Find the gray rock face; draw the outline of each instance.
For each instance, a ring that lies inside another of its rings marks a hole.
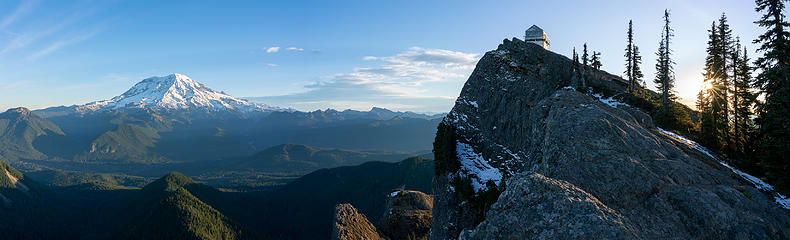
[[[363,214],[359,213],[351,204],[338,204],[335,209],[332,237],[333,240],[379,240],[384,239],[379,234],[376,229]]]
[[[389,239],[426,239],[431,225],[433,202],[433,196],[417,191],[413,191],[403,190],[388,198],[386,204],[387,210],[381,219],[378,225],[378,230]]]
[[[658,131],[649,116],[627,105],[612,103],[563,87],[574,84],[577,78],[570,59],[515,39],[506,41],[495,50],[485,54],[465,85],[453,109],[439,126],[434,151],[436,158],[435,194],[431,239],[545,239],[689,239],[785,239],[790,238],[790,216],[769,197],[716,161]],[[620,80],[604,72],[586,80],[587,86],[616,92],[625,89]]]
[[[463,239],[551,239],[561,237],[571,239],[614,239],[635,238],[634,230],[623,216],[605,205],[593,196],[565,181],[548,178],[538,173],[530,172],[515,176],[514,180],[502,194],[497,202],[491,208],[489,217],[473,231],[463,232]]]

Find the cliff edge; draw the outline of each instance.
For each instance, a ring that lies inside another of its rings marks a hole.
[[[435,163],[433,220],[430,239],[566,239],[589,238],[594,239],[721,238],[790,239],[790,217],[787,210],[778,205],[772,195],[713,157],[654,125],[650,116],[637,109],[613,99],[611,95],[626,89],[623,80],[604,72],[584,75],[585,88],[577,92],[582,75],[574,71],[570,59],[517,39],[504,41],[497,49],[484,55],[467,81],[452,110],[439,125],[434,145]]]

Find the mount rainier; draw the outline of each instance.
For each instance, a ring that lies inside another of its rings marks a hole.
[[[215,91],[196,81],[182,74],[175,73],[166,76],[146,78],[122,94],[111,99],[89,103],[81,106],[77,106],[76,110],[81,112],[88,111],[116,110],[127,108],[136,109],[173,110],[201,110],[210,112],[220,111],[260,112],[278,109],[269,106],[236,98],[222,92]]]

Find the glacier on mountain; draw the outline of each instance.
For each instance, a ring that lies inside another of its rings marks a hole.
[[[196,81],[182,74],[175,73],[166,76],[146,78],[122,94],[111,99],[89,103],[78,107],[77,110],[86,111],[113,110],[125,108],[158,109],[175,110],[234,111],[249,112],[277,110],[273,107],[236,98],[222,92],[215,91]]]

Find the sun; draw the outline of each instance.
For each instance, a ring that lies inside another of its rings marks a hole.
[[[704,81],[702,85],[702,90],[705,91],[709,90],[709,89],[713,88],[712,81]]]

